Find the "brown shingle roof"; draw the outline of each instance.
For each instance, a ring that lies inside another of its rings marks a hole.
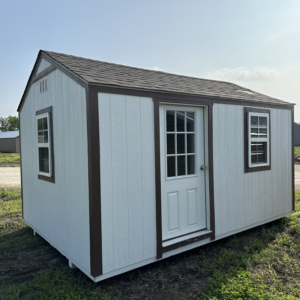
[[[70,55],[43,50],[43,52],[82,78],[89,83],[102,84],[106,85],[139,89],[176,93],[198,95],[231,99],[270,103],[275,104],[286,104],[290,105],[292,104],[275,98],[270,97],[228,82],[203,79],[167,73],[159,71],[150,70],[132,67],[111,63],[94,60]]]

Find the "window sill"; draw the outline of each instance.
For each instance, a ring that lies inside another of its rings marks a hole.
[[[245,167],[245,173],[255,172],[262,171],[266,171],[271,170],[271,166],[269,165],[264,165],[266,166],[249,167]]]
[[[55,180],[53,175],[52,177],[41,175],[39,173],[38,178],[38,179],[53,183],[55,183]]]

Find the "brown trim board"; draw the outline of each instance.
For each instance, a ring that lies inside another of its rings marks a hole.
[[[294,106],[293,109],[291,111],[291,117],[292,135],[292,146],[291,144],[292,152],[292,209],[294,212],[295,208],[295,181],[294,164]]]
[[[20,140],[19,138],[20,148],[20,169],[21,185],[21,192],[22,208],[22,217],[24,220],[24,205],[23,201],[24,203],[23,192],[23,184],[22,167],[22,156],[21,139],[21,125],[20,112],[18,112],[19,126],[19,134]]]
[[[36,82],[42,78],[49,74],[56,69],[56,67],[52,65],[51,65],[36,75],[34,76],[30,82],[30,84],[32,84]]]
[[[244,172],[247,173],[254,172],[271,170],[271,147],[272,149],[271,142],[271,117],[270,110],[264,109],[258,109],[254,108],[244,107]],[[251,167],[251,169],[248,165],[248,153],[249,149],[248,148],[249,144],[248,129],[248,112],[265,113],[269,114],[269,164],[268,166],[256,167]]]
[[[55,169],[54,150],[54,140],[53,135],[54,137],[53,126],[52,107],[52,106],[45,108],[38,111],[36,111],[36,116],[46,113],[49,113],[50,121],[50,127],[51,135],[50,133],[51,149],[51,161],[52,173],[51,177],[38,174],[38,179],[53,183],[55,183]]]
[[[103,274],[102,257],[102,238],[101,215],[101,195],[100,164],[100,149],[99,126],[98,96],[97,89],[92,86],[86,89],[87,107],[87,124],[88,148],[89,192],[90,239],[90,250],[91,272],[91,276],[96,277]]]

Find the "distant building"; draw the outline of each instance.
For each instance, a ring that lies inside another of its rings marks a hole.
[[[300,124],[296,123],[294,123],[294,146],[300,146]]]
[[[20,143],[19,130],[15,131],[0,132],[0,152],[15,153],[20,153]]]

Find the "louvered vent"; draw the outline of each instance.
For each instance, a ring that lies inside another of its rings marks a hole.
[[[40,93],[46,92],[48,89],[47,77],[43,78],[40,82]]]

